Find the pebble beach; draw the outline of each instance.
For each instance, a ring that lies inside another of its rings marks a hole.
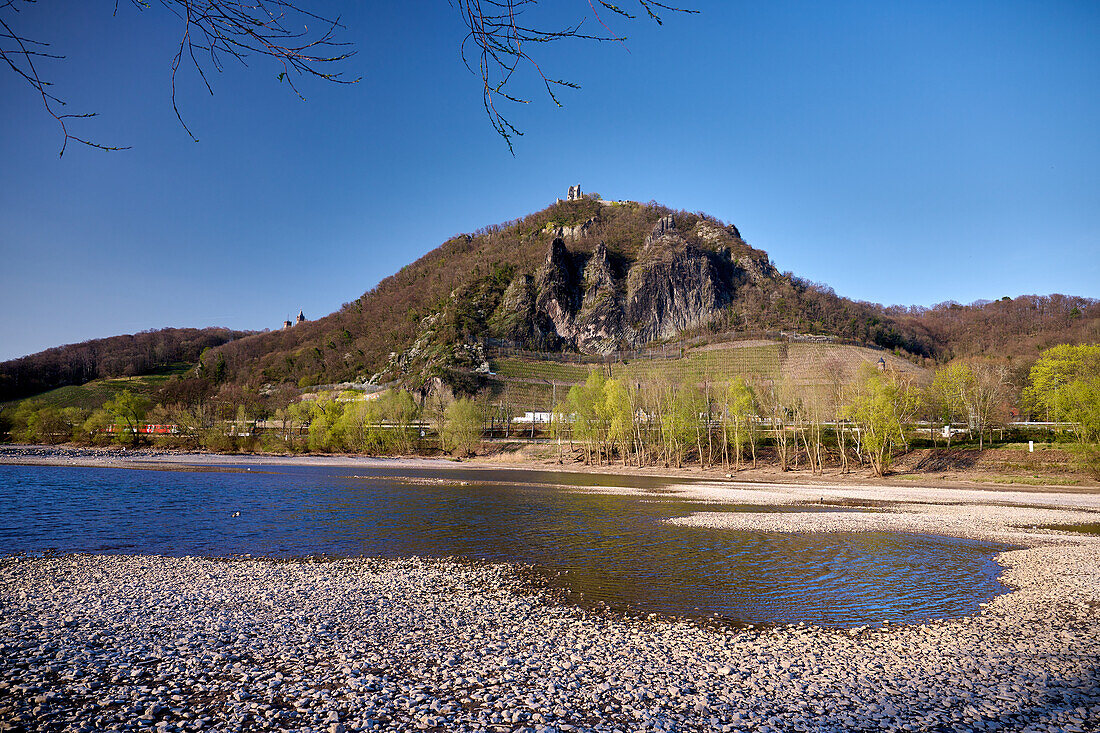
[[[984,504],[913,502],[918,489],[905,489],[893,509],[871,513],[703,512],[675,520],[705,526],[780,531],[887,530],[929,532],[996,539],[1023,548],[998,555],[1008,592],[995,598],[974,616],[908,625],[873,624],[841,629],[802,624],[743,628],[656,616],[632,616],[572,606],[539,585],[522,568],[451,560],[344,559],[331,561],[102,555],[4,558],[0,567],[0,730],[35,731],[150,730],[431,731],[1091,731],[1100,730],[1100,537],[1040,529],[1037,524],[1095,518],[1093,495],[1035,501],[1041,508],[1008,505],[986,491]]]

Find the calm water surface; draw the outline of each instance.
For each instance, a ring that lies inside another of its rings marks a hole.
[[[661,520],[698,511],[760,511],[758,507],[702,505],[662,495],[667,479],[511,470],[338,468],[310,466],[255,467],[241,472],[146,471],[102,468],[0,466],[0,554],[43,551],[204,555],[439,557],[457,556],[537,565],[576,599],[636,610],[722,617],[740,623],[808,621],[837,627],[884,621],[907,622],[974,613],[980,603],[1006,590],[997,580],[1000,569],[992,557],[1006,547],[977,541],[893,533],[773,534],[670,526]],[[551,484],[633,486],[647,492],[629,496],[572,492]]]

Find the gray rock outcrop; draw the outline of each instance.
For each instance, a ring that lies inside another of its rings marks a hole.
[[[589,259],[582,276],[583,295],[580,310],[575,320],[575,330],[577,346],[580,350],[595,353],[606,353],[616,349],[624,339],[623,322],[623,308],[605,244],[601,242]]]
[[[537,309],[538,291],[534,277],[528,274],[522,274],[515,277],[504,292],[500,305],[490,321],[491,335],[514,342],[534,350],[553,350],[560,347],[560,341],[553,322]]]
[[[771,263],[767,258],[756,258],[745,255],[738,257],[735,264],[742,271],[749,281],[755,284],[760,284],[768,280],[772,280],[779,276],[779,272]]]
[[[582,223],[570,226],[561,226],[554,228],[547,228],[555,238],[567,239],[573,241],[587,237],[598,220],[597,218],[593,217]]]
[[[567,342],[572,341],[575,334],[573,320],[578,304],[575,269],[570,254],[561,238],[555,238],[552,242],[545,261],[536,274],[536,304],[537,312],[545,316],[551,321],[558,336]]]
[[[633,331],[632,340],[637,344],[671,337],[684,330],[704,324],[714,319],[730,295],[728,283],[724,283],[713,254],[689,244],[677,231],[673,217],[669,215],[659,220],[646,240],[647,244],[642,256],[627,274],[626,322]]]
[[[647,250],[657,241],[666,237],[678,237],[678,233],[673,215],[669,214],[660,218],[651,231],[645,238],[643,244],[643,249]]]
[[[732,225],[720,226],[714,222],[703,218],[697,224],[691,233],[700,243],[713,249],[729,245],[735,242],[742,242],[740,234],[736,227]]]
[[[601,241],[591,254],[569,251],[563,236],[555,236],[536,274],[516,276],[505,292],[500,307],[493,317],[495,335],[538,349],[573,348],[584,353],[605,354],[618,349],[640,347],[650,342],[674,337],[681,332],[715,321],[740,287],[778,276],[765,255],[746,245],[735,228],[702,220],[686,236],[678,230],[674,215],[660,217],[645,238],[641,251],[633,262],[615,259]],[[593,220],[576,227],[547,229],[559,235],[590,227]]]

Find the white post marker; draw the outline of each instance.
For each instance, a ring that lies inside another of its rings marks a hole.
[[[1034,452],[1034,442],[1033,440],[1029,440],[1029,452]]]

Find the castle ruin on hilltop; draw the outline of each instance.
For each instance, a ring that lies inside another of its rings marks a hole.
[[[288,319],[283,321],[283,330],[288,329],[295,325],[303,323],[307,320],[304,315],[304,311],[300,310],[295,322],[293,323]]]
[[[597,194],[590,194],[586,197],[582,192],[580,184],[568,186],[567,199],[556,198],[556,203],[560,205],[564,201],[568,202],[581,201],[587,198],[593,200],[602,205],[619,205],[632,203],[626,200],[605,200]]]

